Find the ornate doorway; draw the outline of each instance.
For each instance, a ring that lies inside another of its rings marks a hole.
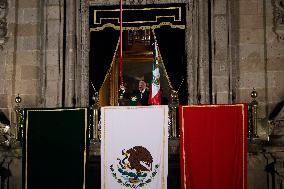
[[[149,84],[151,77],[152,49],[151,44],[153,41],[153,35],[156,36],[163,65],[161,76],[165,100],[173,90],[178,91],[181,104],[186,104],[188,100],[187,85],[186,79],[187,71],[185,44],[185,4],[164,4],[162,5],[126,6],[124,6],[123,27],[124,32],[123,39],[124,58],[125,58],[123,71],[126,82],[131,90],[133,90],[139,79],[144,79]],[[119,6],[95,6],[90,8],[90,53],[89,72],[90,80],[93,85],[90,86],[90,97],[96,91],[100,91],[101,105],[117,105],[118,78],[117,53],[119,37]]]

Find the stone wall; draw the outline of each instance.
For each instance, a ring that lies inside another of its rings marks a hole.
[[[247,1],[241,0],[235,3],[239,8],[237,15],[238,15],[238,24],[235,28],[239,43],[238,50],[239,51],[237,59],[239,67],[238,90],[238,102],[250,102],[250,93],[254,87],[258,92],[259,96],[257,99],[259,100],[262,111],[260,113],[261,117],[266,116],[265,107],[265,71],[264,50],[264,38],[263,15],[263,2],[259,0],[251,0]]]
[[[260,118],[264,118],[267,117],[276,104],[278,102],[284,99],[284,68],[283,59],[284,55],[283,51],[284,47],[284,43],[278,42],[277,36],[273,31],[273,10],[272,1],[252,0],[240,0],[235,3],[239,8],[239,23],[235,29],[238,36],[239,45],[238,47],[239,55],[237,59],[239,67],[239,78],[237,100],[240,102],[250,102],[250,93],[254,87],[258,93],[258,100],[260,104],[259,113]]]
[[[234,59],[236,51],[235,50],[235,45],[233,40],[235,36],[234,35],[232,28],[234,26],[231,20],[235,15],[230,11],[234,10],[231,1],[224,0],[214,1],[211,4],[211,16],[211,43],[212,47],[211,51],[212,61],[212,103],[224,104],[233,103],[235,102],[235,81],[236,73],[234,72],[235,66],[235,60]]]
[[[39,1],[37,0],[8,0],[9,8],[7,17],[8,27],[8,42],[4,45],[4,49],[0,51],[0,110],[4,112],[10,120],[14,121],[13,115],[14,99],[18,93],[22,98],[22,107],[57,107],[88,106],[88,98],[86,89],[88,89],[88,71],[85,65],[88,54],[87,47],[82,57],[81,46],[88,44],[85,36],[84,43],[81,28],[84,23],[86,27],[86,31],[88,31],[88,25],[83,20],[88,18],[88,14],[84,14],[86,18],[82,18],[79,13],[80,10],[84,12],[82,5],[87,2],[82,3],[78,0],[68,1],[65,5],[63,0],[56,1],[50,0]],[[85,100],[80,100],[82,95]],[[84,85],[84,89],[80,88]]]
[[[9,8],[7,19],[8,25],[8,42],[4,45],[4,49],[0,51],[0,110],[4,112],[9,119],[13,121],[12,110],[15,104],[14,99],[17,94],[21,95],[23,99],[23,105],[26,107],[39,107],[42,101],[41,94],[41,76],[42,66],[40,63],[40,40],[39,5],[39,1],[33,0],[8,0]]]
[[[40,107],[43,99],[41,98],[42,82],[41,78],[42,68],[40,57],[40,18],[40,5],[38,0],[8,0],[8,6],[9,8],[7,17],[8,29],[8,35],[7,33],[8,41],[4,46],[3,50],[0,50],[0,111],[3,111],[11,122],[11,124],[15,123],[15,116],[13,109],[15,105],[14,99],[19,93],[23,99],[22,104],[25,107]],[[21,161],[13,158],[9,168],[14,170],[10,179],[10,188],[21,188]]]
[[[59,107],[61,104],[61,100],[62,96],[61,94],[62,76],[60,70],[62,70],[62,45],[61,41],[63,34],[61,21],[63,21],[59,19],[63,16],[63,10],[59,3],[61,1],[43,1],[46,3],[43,7],[42,13],[43,31],[41,38],[42,42],[42,61],[44,65],[43,72],[44,87],[42,88],[44,96],[44,107]]]

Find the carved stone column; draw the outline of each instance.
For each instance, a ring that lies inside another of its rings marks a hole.
[[[77,59],[76,60],[77,52],[77,40],[76,42],[77,35],[76,30],[77,25],[76,20],[77,16],[76,15],[78,14],[76,4],[76,0],[71,0],[64,2],[66,3],[65,7],[66,13],[63,15],[67,17],[64,20],[66,21],[65,25],[66,31],[64,38],[63,44],[64,42],[65,44],[65,96],[65,102],[64,106],[67,107],[73,107],[76,105],[75,88],[76,69]]]
[[[90,34],[89,27],[89,2],[87,1],[81,1],[80,8],[81,6],[81,11],[80,30],[80,34],[81,38],[80,38],[82,45],[81,43],[80,64],[77,65],[80,66],[80,73],[79,71],[80,76],[78,81],[80,81],[80,88],[77,90],[81,92],[76,97],[81,99],[79,103],[78,101],[78,106],[88,106],[89,104],[89,49],[90,37],[89,32]]]
[[[40,60],[42,67],[42,80],[42,85],[43,107],[71,107],[88,106],[89,94],[89,24],[88,16],[89,14],[89,1],[76,0],[68,1],[66,0],[50,1],[45,0],[41,2],[41,13],[40,17],[41,21],[41,54]]]
[[[189,104],[204,103],[209,103],[209,53],[208,22],[208,6],[207,2],[199,0],[189,0],[188,4],[187,17],[193,19],[187,19],[186,44],[188,68],[188,73],[189,95]]]
[[[211,56],[212,78],[212,89],[213,103],[225,104],[229,103],[233,103],[235,98],[235,75],[234,70],[236,70],[234,66],[234,56],[233,39],[236,36],[232,34],[233,26],[235,17],[232,15],[233,9],[232,11],[233,2],[229,0],[219,0],[217,1],[211,1],[210,9],[211,9],[210,23],[211,27],[211,38],[210,36],[211,43],[211,47],[209,46],[211,52]]]
[[[196,85],[197,85],[197,76],[196,72],[197,68],[196,61],[195,55],[196,57],[196,53],[194,50],[195,42],[193,34],[196,33],[196,28],[192,27],[189,26],[192,26],[196,21],[196,19],[187,19],[186,22],[187,27],[186,28],[186,34],[185,39],[187,55],[187,59],[188,67],[187,72],[188,70],[187,78],[189,97],[189,104],[195,104],[197,103],[197,99],[198,93]],[[196,18],[192,15],[196,14],[194,11],[193,4],[193,0],[192,0],[187,4],[187,8],[186,17],[189,18]]]
[[[71,1],[67,1],[66,8],[66,21],[65,25],[66,29],[66,41],[65,58],[66,62],[65,75],[65,106],[69,107],[88,106],[89,104],[89,39],[89,2],[80,0],[73,0]]]

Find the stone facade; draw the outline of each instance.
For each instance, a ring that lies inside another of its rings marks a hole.
[[[283,71],[283,43],[279,42],[273,28],[273,7],[272,2],[255,0],[243,1],[229,1],[223,0],[215,1],[208,5],[201,1],[173,1],[128,1],[124,3],[129,4],[172,3],[187,3],[188,10],[187,17],[193,19],[187,19],[187,33],[186,40],[188,68],[189,103],[223,103],[250,102],[250,93],[253,87],[258,91],[260,106],[260,117],[265,118],[279,100],[283,99]],[[8,4],[9,10],[7,18],[8,28],[8,41],[1,52],[1,74],[0,93],[1,97],[0,108],[11,119],[15,95],[20,94],[23,98],[23,107],[52,107],[88,105],[88,98],[84,97],[88,94],[88,68],[88,26],[87,22],[88,16],[88,4],[83,4],[75,0],[67,3],[64,11],[64,1],[22,1],[10,0]],[[115,5],[120,1],[91,1],[89,5]],[[79,65],[83,59],[84,66]],[[67,34],[63,37],[63,29]],[[80,10],[84,11],[81,15]],[[66,94],[62,94],[64,90]]]
[[[267,126],[266,121],[271,111],[278,102],[284,99],[284,43],[280,40],[277,33],[281,27],[275,27],[275,0],[217,0],[213,1],[193,0],[127,0],[123,3],[130,5],[140,4],[171,3],[186,3],[187,9],[186,44],[188,65],[187,69],[188,75],[189,104],[240,103],[247,103],[251,101],[250,93],[254,87],[258,93],[259,109],[259,118],[265,131]],[[14,126],[16,122],[14,114],[15,98],[19,93],[22,98],[22,107],[65,107],[88,106],[89,92],[89,60],[88,56],[89,50],[88,6],[100,5],[119,5],[119,0],[96,0],[88,1],[72,0],[68,1],[60,0],[8,0],[7,29],[7,41],[0,53],[0,110],[9,118]],[[259,153],[249,155],[249,183],[250,189],[259,189],[266,188],[266,173],[263,171],[267,163],[264,154]],[[10,181],[10,188],[20,188],[20,171],[16,171]],[[21,166],[20,161],[16,161],[11,165],[14,170],[19,170]]]

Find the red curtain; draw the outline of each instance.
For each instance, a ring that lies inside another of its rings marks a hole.
[[[180,123],[181,129],[180,133],[181,167],[181,181],[182,189],[247,189],[247,106],[243,104],[239,104],[235,105],[220,105],[180,106]]]

